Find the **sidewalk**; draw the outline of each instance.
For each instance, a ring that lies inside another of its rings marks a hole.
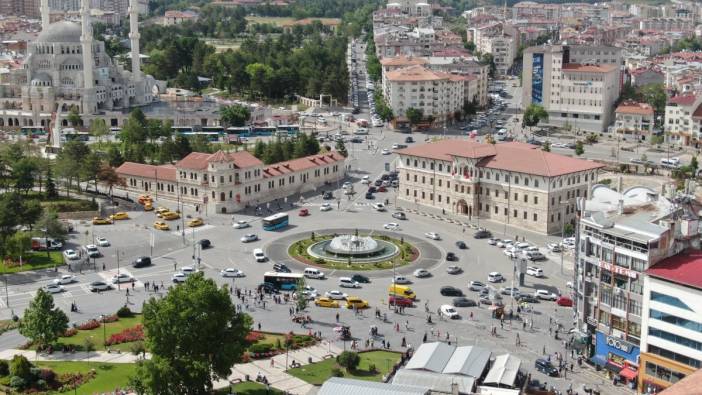
[[[0,351],[0,359],[7,360],[11,360],[14,355],[23,355],[30,361],[36,361],[65,362],[69,361],[88,362],[119,363],[136,363],[141,357],[127,352],[118,353],[114,352],[110,353],[103,351],[95,351],[88,353],[84,352],[66,353],[58,351],[51,354],[41,353],[31,350],[8,349]],[[146,358],[150,359],[150,354],[146,353]]]

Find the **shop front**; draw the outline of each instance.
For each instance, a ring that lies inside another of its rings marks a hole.
[[[609,336],[599,331],[596,333],[595,354],[591,359],[591,361],[606,371],[607,377],[619,382],[624,382],[631,388],[636,388],[639,365],[639,347],[631,343],[615,337]]]
[[[695,372],[696,368],[690,366],[649,352],[642,352],[640,356],[640,370],[638,388],[638,393],[643,394],[656,394],[662,391],[671,385],[676,383],[685,377]]]

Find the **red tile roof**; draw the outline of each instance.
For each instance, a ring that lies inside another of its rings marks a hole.
[[[683,94],[673,97],[671,97],[668,101],[669,104],[676,104],[684,106],[689,106],[695,103],[696,97],[694,94]]]
[[[425,58],[408,56],[398,56],[396,57],[385,57],[380,60],[381,65],[386,66],[401,66],[422,65],[428,63],[428,62]]]
[[[596,169],[604,167],[604,165],[591,161],[568,157],[544,151],[535,146],[529,144],[516,142],[493,144],[478,143],[466,140],[448,139],[432,143],[417,145],[397,152],[401,155],[407,155],[447,161],[452,161],[454,156],[478,159],[482,158],[478,163],[478,167],[503,170],[550,177]]]
[[[172,165],[164,165],[158,166],[129,162],[125,162],[116,169],[116,173],[121,176],[133,176],[145,178],[158,178],[159,180],[170,181],[176,181],[176,168]]]
[[[616,108],[615,112],[618,113],[627,114],[648,115],[652,116],[654,113],[652,106],[646,103],[630,102],[624,102]]]
[[[213,154],[193,152],[188,155],[180,161],[176,163],[176,167],[180,168],[200,170],[205,169],[210,162],[233,162],[237,168],[244,168],[258,166],[263,164],[261,161],[247,151],[241,151],[230,153],[226,153],[222,151],[219,151]]]
[[[650,267],[646,272],[650,276],[655,277],[683,285],[693,287],[698,289],[702,289],[702,251],[692,249],[688,249],[676,255],[663,260]]]
[[[265,177],[273,177],[317,167],[327,165],[344,160],[345,159],[342,155],[335,151],[329,153],[313,155],[288,161],[276,163],[265,167],[263,173]]]

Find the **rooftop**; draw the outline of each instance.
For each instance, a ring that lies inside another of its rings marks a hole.
[[[276,163],[268,166],[264,168],[264,176],[272,177],[316,167],[344,160],[343,156],[337,152],[335,151],[329,153],[313,155],[288,161]]]
[[[386,66],[401,66],[422,65],[426,64],[427,60],[425,58],[409,56],[398,56],[396,57],[385,57],[380,60],[381,65]]]
[[[572,72],[582,72],[603,73],[607,73],[617,69],[619,66],[612,64],[588,64],[568,63],[563,66],[563,71]]]
[[[675,104],[685,106],[689,106],[693,104],[696,100],[696,96],[693,94],[683,94],[676,96],[672,97],[668,100],[668,104]]]
[[[650,276],[702,290],[702,251],[698,250],[690,249],[656,263],[645,272]]]
[[[332,377],[324,383],[317,393],[319,395],[364,395],[368,394],[381,395],[424,395],[429,393],[429,388],[404,385],[400,385],[351,379],[335,377]]]
[[[648,115],[652,116],[654,113],[652,106],[646,103],[634,102],[624,102],[617,107],[615,112],[618,113],[627,114]]]
[[[430,70],[420,65],[411,66],[386,73],[386,79],[390,81],[437,81],[446,79],[447,77],[436,72]]]
[[[258,166],[263,164],[260,160],[247,151],[242,151],[226,153],[221,150],[213,154],[196,152],[192,152],[180,161],[176,163],[176,167],[190,169],[205,169],[209,163],[218,162],[232,162],[238,168],[244,168]]]
[[[127,175],[145,178],[154,178],[165,181],[176,181],[176,168],[172,165],[162,165],[158,166],[129,162],[125,162],[115,170],[118,175]]]

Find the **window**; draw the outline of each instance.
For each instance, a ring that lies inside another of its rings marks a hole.
[[[649,327],[649,336],[657,337],[661,339],[669,341],[675,343],[679,345],[693,349],[693,350],[702,351],[702,343],[682,336],[658,329],[658,328]]]
[[[538,216],[535,212],[533,215],[533,221],[536,222],[538,221]]]
[[[515,210],[517,209],[513,210],[513,217],[516,218],[518,214],[517,215],[517,210]]]
[[[528,203],[528,195],[524,194],[523,197],[523,199],[524,203]]]
[[[687,329],[695,331],[702,333],[702,323],[690,320],[657,310],[653,309],[649,309],[649,317],[674,325]]]
[[[692,367],[698,369],[702,367],[702,363],[698,360],[670,351],[666,349],[663,349],[651,344],[648,344],[648,352],[654,354],[673,360]]]
[[[525,211],[523,211],[523,219],[526,220],[527,218],[527,212]]]
[[[490,206],[486,204],[485,207],[485,211],[489,213],[489,210]]]
[[[622,310],[626,310],[626,298],[624,294],[624,293],[619,290],[615,290],[613,297],[612,306],[613,307]]]
[[[618,330],[623,331],[627,330],[626,329],[626,319],[615,315],[611,315],[611,327]]]
[[[518,193],[514,193],[514,200],[517,201],[518,199]]]
[[[538,196],[534,196],[533,198],[533,202],[534,204],[538,204]]]
[[[679,299],[677,297],[661,294],[655,291],[651,291],[650,300],[666,304],[686,310],[694,311]]]

